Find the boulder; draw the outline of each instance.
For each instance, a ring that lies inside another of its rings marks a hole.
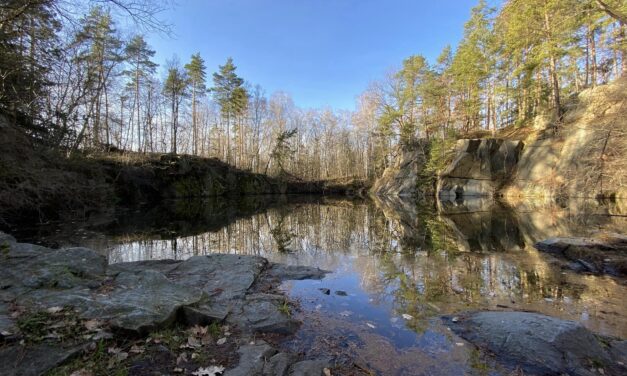
[[[627,236],[609,233],[604,233],[595,238],[585,238],[571,237],[551,238],[538,242],[534,246],[539,250],[551,254],[557,257],[568,261],[567,267],[577,271],[582,271],[595,274],[608,274],[616,276],[627,276]]]
[[[521,367],[526,374],[551,375],[563,374],[589,376],[596,374],[590,370],[602,368],[606,374],[623,374],[627,369],[611,356],[611,352],[601,342],[590,332],[578,323],[529,312],[478,312],[449,323],[454,332],[470,342],[492,353],[500,363],[512,368]]]
[[[238,365],[234,368],[225,372],[223,376],[261,376],[264,374],[264,370],[267,361],[277,353],[277,350],[276,350],[265,342],[258,343],[260,344],[246,345],[239,348],[238,352],[240,357]]]

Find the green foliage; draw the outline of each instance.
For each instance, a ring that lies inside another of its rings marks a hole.
[[[236,75],[236,67],[233,63],[232,58],[228,58],[225,64],[219,67],[219,71],[213,74],[214,87],[212,89],[214,100],[219,104],[223,116],[227,118],[236,117],[244,113],[248,103],[248,94],[244,86],[244,80]]]
[[[284,300],[280,306],[278,308],[279,312],[280,312],[288,316],[291,316],[291,312],[289,304],[290,303],[286,300]]]
[[[449,164],[454,156],[454,147],[457,140],[450,136],[443,138],[432,138],[427,145],[425,152],[425,161],[424,168],[420,171],[417,182],[419,190],[429,194],[435,194],[435,186],[439,175]]]
[[[187,76],[193,89],[194,93],[201,95],[206,92],[206,68],[204,60],[200,55],[200,53],[197,53],[191,56],[191,61],[184,67],[187,73]]]
[[[279,174],[285,174],[285,165],[287,160],[293,155],[294,151],[291,145],[291,140],[297,133],[297,129],[293,129],[280,132],[276,138],[275,146],[272,151],[270,155],[270,161],[274,161],[279,168]]]
[[[277,245],[278,251],[282,253],[290,252],[290,249],[288,248],[289,244],[296,235],[290,231],[292,230],[286,228],[284,221],[285,219],[283,215],[279,219],[277,224],[270,231],[271,234]]]

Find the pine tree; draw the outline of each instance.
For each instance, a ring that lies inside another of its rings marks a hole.
[[[186,93],[188,83],[188,79],[183,69],[180,68],[178,61],[174,60],[169,63],[168,74],[163,87],[163,92],[170,102],[171,110],[171,153],[177,154],[177,139],[178,123],[179,107]]]
[[[198,138],[199,140],[197,113],[197,98],[204,95],[206,91],[206,69],[204,61],[198,52],[197,54],[192,55],[190,63],[186,64],[185,67],[191,86],[192,104],[192,136],[193,154],[198,154]]]
[[[213,73],[213,78],[214,86],[212,90],[214,98],[220,107],[222,116],[226,121],[226,139],[227,143],[225,159],[231,163],[231,147],[230,145],[231,121],[236,120],[238,116],[244,114],[248,103],[248,94],[244,86],[244,80],[235,74],[236,67],[233,63],[232,58],[228,58],[225,64],[219,67],[219,72]]]
[[[85,86],[91,97],[87,104],[85,120],[84,124],[75,143],[74,149],[82,142],[82,138],[88,126],[90,119],[92,123],[92,144],[97,147],[101,145],[102,99],[108,97],[108,86],[115,68],[123,59],[121,48],[122,42],[117,33],[110,11],[101,7],[94,7],[81,21],[81,28],[75,39],[75,43],[83,45],[85,49],[78,57],[78,61],[84,64],[87,72]],[[105,130],[108,134],[108,106],[105,102]]]
[[[141,129],[141,119],[140,115],[141,105],[140,94],[142,86],[142,81],[148,81],[149,77],[154,73],[158,65],[151,60],[155,56],[155,51],[150,49],[143,36],[137,35],[130,40],[125,49],[125,58],[133,69],[125,72],[131,79],[129,84],[133,87],[135,98],[137,141],[138,151],[146,150],[147,144],[145,138],[142,146]],[[144,124],[144,135],[146,132],[147,124]]]

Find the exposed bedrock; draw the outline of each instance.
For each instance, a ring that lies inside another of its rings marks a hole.
[[[508,180],[515,170],[524,144],[520,141],[510,141],[499,139],[464,139],[458,141],[455,150],[455,157],[448,167],[441,173],[438,183],[438,193],[440,197],[454,199],[466,196],[477,196],[492,197]]]

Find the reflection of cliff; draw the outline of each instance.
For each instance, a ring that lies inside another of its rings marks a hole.
[[[386,221],[385,226],[394,237],[394,241],[398,243],[399,251],[412,252],[410,251],[430,250],[431,248],[429,233],[426,224],[426,218],[434,215],[435,211],[433,205],[418,206],[414,200],[410,199],[405,199],[397,196],[377,197],[376,195],[373,199],[375,205],[383,214]]]
[[[439,202],[439,212],[441,220],[445,222],[456,236],[456,243],[460,250],[467,252],[489,252],[516,251],[524,249],[525,245],[518,220],[510,209],[492,200],[477,198],[464,201],[460,203],[448,201]]]

